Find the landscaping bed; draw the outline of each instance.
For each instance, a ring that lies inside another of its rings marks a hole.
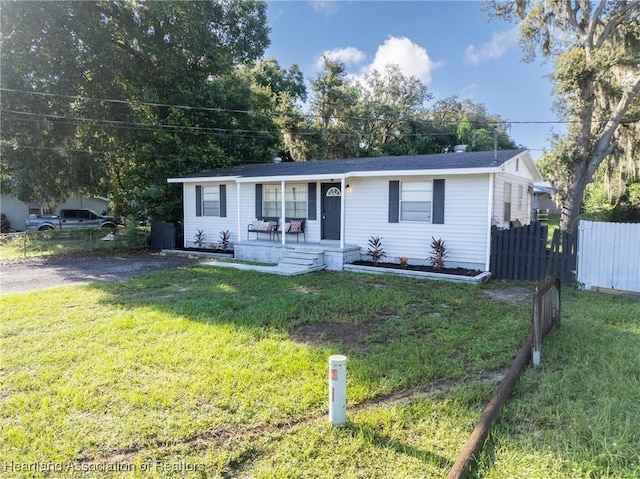
[[[378,262],[359,260],[344,266],[344,271],[359,272],[365,272],[375,274],[393,274],[403,276],[416,277],[428,279],[470,283],[481,283],[487,281],[490,277],[490,273],[476,270],[461,268],[436,268],[426,265],[402,265],[398,263]]]

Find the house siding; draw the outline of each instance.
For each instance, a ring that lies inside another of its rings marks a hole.
[[[510,221],[518,220],[523,224],[528,224],[531,220],[532,205],[533,201],[532,191],[533,181],[537,180],[532,173],[522,155],[520,155],[504,163],[503,173],[496,174],[494,186],[494,196],[492,224],[504,228],[509,228],[509,221],[504,221],[504,203],[505,183],[510,183],[512,187],[511,210]],[[522,189],[522,197],[519,198],[520,186]]]
[[[512,185],[511,190],[511,210],[510,221],[518,220],[523,224],[528,224],[531,219],[531,208],[532,204],[531,185],[531,180],[511,173],[503,173],[496,175],[494,186],[494,198],[492,223],[498,227],[509,228],[509,221],[504,221],[504,215],[505,209],[504,205],[505,195],[505,184],[508,183]],[[519,201],[519,196],[520,186],[522,189],[522,197]]]
[[[242,238],[238,236],[237,221],[237,206],[236,183],[204,182],[198,185],[190,184],[185,185],[183,189],[184,215],[184,247],[194,247],[194,240],[197,230],[203,230],[206,236],[206,245],[217,243],[220,239],[220,232],[229,230],[231,234],[231,242],[235,243]],[[222,184],[226,186],[226,217],[210,216],[196,216],[196,186],[213,186]]]
[[[360,179],[349,179],[353,191],[347,193],[345,205],[346,243],[361,245],[361,254],[366,255],[368,241],[373,236],[380,236],[388,261],[397,261],[399,256],[405,256],[415,263],[425,263],[430,253],[431,238],[441,238],[445,241],[449,255],[447,262],[448,266],[463,266],[484,269],[487,249],[487,229],[489,181],[488,175],[462,175],[445,179],[444,224],[439,224],[401,221],[397,223],[390,223],[388,214],[389,196],[389,181],[402,181],[403,177],[395,177]],[[432,180],[440,178],[431,176],[411,177],[411,180]]]

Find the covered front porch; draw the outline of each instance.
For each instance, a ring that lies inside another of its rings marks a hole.
[[[254,239],[237,242],[234,246],[234,257],[241,260],[274,263],[285,263],[307,265],[319,269],[324,269],[342,272],[344,265],[361,259],[361,248],[357,245],[341,245],[340,241],[324,240],[317,242],[285,242]]]

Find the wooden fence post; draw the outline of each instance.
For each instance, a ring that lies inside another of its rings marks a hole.
[[[489,433],[496,422],[502,408],[506,403],[520,376],[527,366],[532,355],[534,341],[541,345],[543,339],[550,331],[555,323],[560,321],[560,291],[561,283],[559,279],[553,277],[549,277],[536,287],[534,294],[534,311],[532,331],[518,353],[513,363],[507,372],[501,384],[484,411],[479,422],[478,422],[449,473],[446,479],[463,479],[467,477],[470,468],[476,460],[483,447]],[[548,313],[554,313],[549,321],[536,321],[536,309],[542,318],[543,309]],[[557,307],[554,311],[551,305],[553,301],[553,293],[557,294]]]

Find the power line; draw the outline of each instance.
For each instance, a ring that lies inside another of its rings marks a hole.
[[[231,109],[211,107],[197,107],[185,105],[176,105],[160,103],[112,99],[96,98],[73,95],[28,91],[4,88],[0,88],[0,91],[3,91],[17,93],[22,93],[39,96],[54,97],[64,98],[78,100],[84,100],[109,103],[124,104],[131,106],[136,106],[140,105],[158,107],[174,108],[178,109],[207,111],[216,112],[235,113],[254,114],[252,110]]]
[[[39,96],[64,98],[78,100],[123,104],[131,106],[137,106],[142,105],[146,106],[170,108],[199,111],[204,111],[228,113],[236,113],[254,115],[281,116],[298,116],[308,118],[321,118],[323,115],[276,112],[257,112],[253,110],[241,109],[232,109],[212,107],[195,106],[124,100],[87,97],[82,96],[40,92],[29,91],[5,88],[0,88],[1,91],[16,93],[21,93]],[[568,124],[576,122],[571,120],[526,120],[522,121],[516,120],[487,120],[481,123],[491,125],[506,124]],[[372,117],[347,117],[335,116],[334,119],[377,121],[383,119]],[[458,125],[459,121],[430,119],[425,121],[432,123],[445,123]],[[411,121],[410,119],[400,120],[401,121]],[[469,121],[472,123],[480,123],[476,121]]]
[[[279,131],[271,130],[258,130],[238,129],[211,127],[204,127],[180,125],[157,124],[134,122],[130,122],[115,120],[98,119],[79,117],[73,117],[55,114],[37,113],[0,109],[0,113],[8,113],[18,115],[23,115],[29,117],[37,117],[58,120],[67,120],[79,123],[90,123],[101,124],[118,128],[126,128],[134,130],[153,131],[168,131],[192,133],[257,133],[267,135],[279,134]],[[38,121],[36,119],[31,121]]]

